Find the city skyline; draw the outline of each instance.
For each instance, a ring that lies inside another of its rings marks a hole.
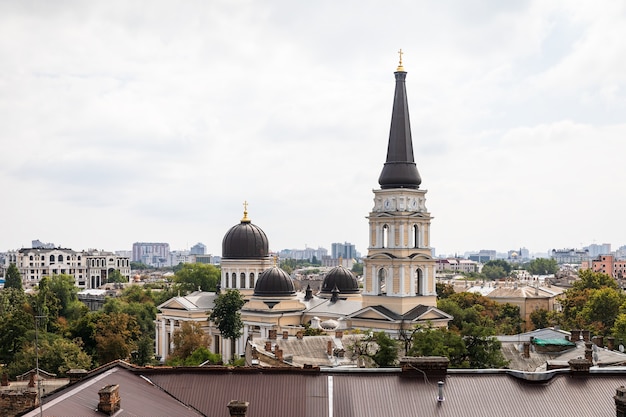
[[[625,96],[626,67],[625,4],[609,0],[600,7],[586,2],[464,3],[402,2],[402,13],[385,2],[322,3],[194,1],[175,7],[169,2],[93,3],[69,2],[47,4],[8,2],[0,3],[0,25],[5,29],[0,51],[3,57],[0,136],[5,157],[0,165],[5,225],[0,236],[0,252],[28,246],[33,238],[77,249],[124,250],[137,241],[165,241],[178,250],[203,241],[209,254],[220,254],[222,236],[242,218],[244,200],[249,202],[249,218],[267,233],[271,249],[330,247],[331,242],[351,241],[362,254],[367,249],[367,216],[373,206],[371,190],[378,187],[388,139],[393,93],[393,73],[402,47],[416,164],[427,193],[427,207],[433,217],[431,243],[439,255],[486,249],[507,250],[523,247],[535,252],[609,242],[618,249],[625,229],[619,219],[626,203],[616,186],[626,180],[620,155],[626,150]]]

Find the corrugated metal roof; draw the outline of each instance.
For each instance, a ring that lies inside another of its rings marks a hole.
[[[98,391],[104,386],[112,384],[118,384],[121,401],[121,410],[114,415],[118,417],[129,417],[144,416],[159,417],[188,416],[193,417],[201,414],[186,406],[165,392],[122,367],[114,367],[99,375],[73,385],[50,397],[44,398],[43,411],[43,416],[87,417],[91,416],[102,417],[104,414],[97,411],[99,399]],[[40,409],[38,408],[24,415],[27,417],[40,416]]]
[[[228,416],[227,404],[232,400],[249,401],[248,417],[385,417],[389,416],[488,417],[529,417],[538,415],[556,417],[587,416],[616,416],[614,397],[617,387],[626,386],[626,367],[610,371],[596,369],[580,377],[565,370],[543,373],[543,382],[530,381],[525,375],[538,376],[501,370],[450,370],[444,380],[443,401],[437,401],[438,390],[436,378],[428,379],[416,372],[413,377],[408,377],[397,369],[336,370],[328,371],[281,368],[263,370],[248,368],[147,368],[131,369],[116,366],[62,391],[45,402],[44,415],[83,416],[97,416],[98,388],[111,383],[119,384],[123,410],[116,416]],[[35,417],[40,410],[36,410],[26,415]]]
[[[228,416],[226,405],[232,400],[244,400],[250,403],[248,417],[266,416],[271,417],[328,417],[328,393],[326,379],[318,374],[292,373],[166,373],[146,375],[150,380],[163,389],[186,404],[191,404],[207,416]]]

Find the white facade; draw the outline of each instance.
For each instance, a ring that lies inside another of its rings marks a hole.
[[[37,286],[42,277],[63,274],[74,276],[76,286],[80,288],[97,288],[105,283],[110,273],[115,270],[119,271],[121,275],[130,281],[130,258],[116,255],[110,252],[92,250],[80,252],[62,248],[47,249],[37,248],[27,248],[14,251],[9,251],[5,258],[5,267],[14,262],[22,277],[24,288],[31,288]]]

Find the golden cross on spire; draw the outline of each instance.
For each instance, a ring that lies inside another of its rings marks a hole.
[[[243,206],[244,204],[244,215],[241,221],[242,222],[250,222],[250,218],[249,220],[248,215],[247,209],[248,205],[247,201],[244,201]]]
[[[404,70],[402,62],[402,57],[403,53],[401,48],[398,52],[399,56],[399,64],[397,68],[397,71],[404,71]]]

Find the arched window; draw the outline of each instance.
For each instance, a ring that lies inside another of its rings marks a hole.
[[[55,263],[55,257],[54,255],[50,255],[50,263]]]
[[[58,260],[59,262],[63,262],[63,257],[62,255],[58,255]]]
[[[245,273],[241,273],[240,276],[240,288],[245,288]]]
[[[229,282],[229,274],[227,273],[225,273],[225,288],[228,288]]]
[[[255,284],[255,280],[254,273],[250,273],[249,278],[249,286],[250,288],[254,288]]]
[[[378,295],[386,295],[386,270],[382,268],[378,271]]]
[[[389,226],[386,224],[384,224],[382,230],[383,235],[382,238],[382,247],[384,248],[388,247],[389,239]]]
[[[423,282],[423,275],[422,270],[418,268],[415,272],[415,295],[423,295],[423,288],[422,290]]]
[[[235,288],[237,287],[236,282],[236,274],[234,271],[231,275],[231,288]]]
[[[34,259],[33,255],[30,255],[30,259],[29,257],[30,261],[31,261],[35,260]]]
[[[412,226],[412,234],[411,232],[412,246],[414,248],[419,248],[420,246],[419,228],[416,224]]]

